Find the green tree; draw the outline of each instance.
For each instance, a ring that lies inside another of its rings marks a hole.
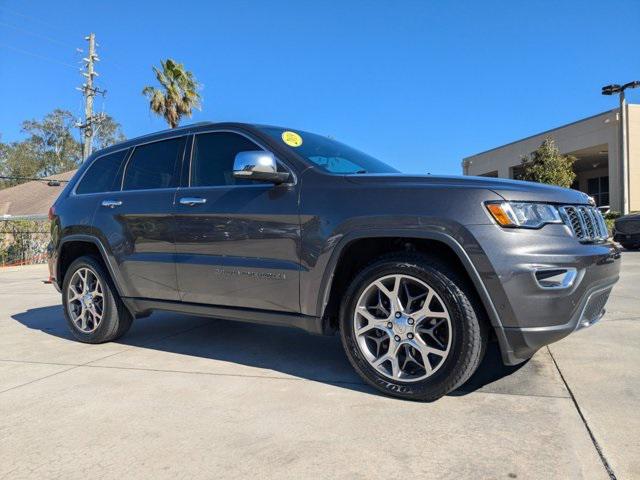
[[[30,136],[25,141],[30,143],[42,165],[40,176],[46,176],[71,170],[77,167],[81,161],[81,144],[73,137],[73,129],[76,123],[73,116],[68,110],[56,109],[41,120],[32,120],[24,121],[22,125],[22,131]]]
[[[102,114],[100,120],[99,124],[95,132],[93,141],[94,151],[101,149],[126,140],[126,137],[123,132],[121,125],[117,122],[109,114]]]
[[[555,185],[568,188],[572,185],[576,177],[572,167],[577,158],[569,155],[564,155],[560,153],[554,141],[551,137],[546,137],[540,147],[529,155],[522,157],[522,172],[519,177],[521,180],[525,180]]]
[[[7,143],[0,144],[0,176],[9,177],[11,178],[0,180],[0,188],[10,187],[25,182],[20,180],[15,177],[30,178],[39,177],[40,173],[43,169],[43,162],[36,149],[32,143],[28,141]]]
[[[201,98],[198,92],[200,85],[196,80],[191,72],[185,69],[183,64],[178,63],[171,59],[161,61],[161,68],[153,67],[156,78],[161,87],[145,86],[141,93],[149,99],[151,111],[165,119],[170,128],[176,128],[183,116],[191,117],[193,108],[199,109],[201,104]]]
[[[0,176],[15,177],[39,178],[65,172],[77,168],[81,161],[81,145],[74,135],[76,134],[74,117],[68,110],[56,109],[41,120],[29,120],[22,123],[22,132],[29,136],[24,140],[7,143],[0,142]],[[96,149],[101,149],[126,139],[119,124],[111,116],[104,114],[94,137],[94,145]],[[12,179],[7,180],[0,179],[0,188],[9,187],[25,181]]]

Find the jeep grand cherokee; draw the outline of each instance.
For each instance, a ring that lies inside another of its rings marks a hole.
[[[420,400],[435,400],[465,382],[478,367],[489,339],[497,339],[504,363],[514,365],[527,359],[540,348],[600,319],[610,292],[619,275],[620,253],[608,237],[602,216],[582,192],[539,184],[490,178],[403,175],[385,163],[330,138],[292,129],[233,123],[203,123],[137,138],[94,153],[82,166],[51,209],[52,241],[49,249],[51,281],[61,290],[66,321],[77,340],[90,343],[110,342],[124,334],[135,319],[158,309],[227,319],[297,327],[320,335],[339,332],[348,360],[367,383],[391,396]]]

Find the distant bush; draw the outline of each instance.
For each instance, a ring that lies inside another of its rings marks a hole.
[[[609,231],[609,235],[611,236],[613,235],[613,231],[615,219],[619,218],[622,215],[618,212],[612,211],[607,212],[609,213],[604,214],[604,218]]]
[[[9,219],[0,219],[0,266],[18,265],[22,265],[46,262],[46,250],[50,239],[49,220]]]
[[[522,171],[519,175],[519,179],[555,185],[567,188],[571,187],[576,177],[573,167],[576,158],[572,156],[561,154],[552,137],[547,137],[537,149],[529,155],[525,156],[521,158],[522,166]]]

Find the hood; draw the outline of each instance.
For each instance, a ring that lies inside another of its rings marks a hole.
[[[629,221],[640,221],[640,213],[632,213],[615,219],[615,224],[622,223]]]
[[[400,186],[411,188],[422,186],[440,186],[446,188],[482,188],[490,190],[507,200],[516,201],[534,201],[567,204],[589,204],[589,197],[585,193],[575,190],[538,183],[489,177],[416,175],[398,174],[354,174],[345,176],[348,180],[358,184],[382,184]]]

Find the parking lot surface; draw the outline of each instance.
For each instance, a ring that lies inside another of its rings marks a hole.
[[[310,478],[480,478],[495,479],[562,478],[627,479],[640,477],[640,253],[624,252],[622,278],[613,293],[604,320],[538,352],[530,361],[518,367],[502,367],[494,344],[477,374],[456,392],[430,405],[393,399],[377,394],[357,377],[346,360],[337,337],[317,337],[291,329],[253,325],[166,313],[135,321],[130,333],[115,344],[87,345],[73,341],[64,322],[58,292],[41,281],[48,275],[44,266],[0,269],[0,478]]]

